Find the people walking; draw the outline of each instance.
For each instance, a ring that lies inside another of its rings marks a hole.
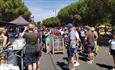
[[[78,57],[78,47],[79,39],[79,35],[76,31],[76,28],[73,26],[71,26],[69,35],[70,41],[70,45],[68,49],[69,51],[68,50],[69,53],[68,58],[69,58],[68,62],[69,60],[69,65],[73,66],[72,67],[71,70],[75,70],[75,66],[79,66]],[[75,58],[76,58],[76,59],[75,60]]]
[[[109,42],[110,46],[109,48],[110,54],[111,54],[113,58],[114,66],[112,70],[115,70],[115,31],[113,31],[112,34],[112,38]]]
[[[98,34],[94,27],[91,28],[91,29],[95,36],[94,35],[95,39],[95,44],[94,49],[95,47],[94,51],[95,55],[97,55],[96,48],[97,48],[97,44]]]
[[[88,31],[86,33],[86,37],[85,38],[86,42],[86,46],[88,53],[88,63],[92,64],[92,63],[94,59],[94,55],[93,51],[95,46],[95,34],[91,31],[91,27],[87,27],[88,29]]]

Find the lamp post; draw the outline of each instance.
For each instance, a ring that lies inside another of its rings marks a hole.
[[[56,15],[56,9],[53,10],[55,17]]]
[[[34,21],[34,16],[31,17],[32,21],[33,23]]]

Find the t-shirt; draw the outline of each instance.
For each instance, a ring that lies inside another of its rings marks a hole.
[[[26,50],[29,51],[35,51],[36,48],[38,43],[38,34],[34,32],[25,32],[25,33],[23,37],[25,38],[26,42]]]
[[[80,30],[80,35],[81,37],[85,37],[85,30]]]
[[[109,41],[111,49],[114,50],[115,50],[115,40],[111,40]]]
[[[70,31],[69,36],[70,36],[70,40],[75,40],[79,39],[79,35],[77,31],[72,31],[74,30]]]
[[[88,31],[86,34],[87,40],[87,45],[90,46],[94,46],[95,39],[95,35],[92,31]]]
[[[70,38],[70,45],[72,48],[76,48],[77,46],[76,47],[77,43],[78,42],[76,42],[78,38],[79,40],[79,35],[77,31],[72,30],[71,32],[70,30],[70,36],[69,34]]]
[[[64,33],[64,31],[61,31],[61,35],[65,34]]]

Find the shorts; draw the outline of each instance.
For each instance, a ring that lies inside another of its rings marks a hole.
[[[92,46],[88,46],[87,49],[88,53],[93,53],[94,49],[94,47]]]
[[[36,62],[37,60],[37,53],[35,52],[31,52],[29,53],[25,53],[24,60],[24,64],[27,66]]]
[[[110,51],[111,55],[115,56],[115,50],[112,50],[111,48],[111,53]]]
[[[77,48],[69,48],[69,52],[68,50],[69,54],[68,55],[70,58],[74,56],[77,52]]]

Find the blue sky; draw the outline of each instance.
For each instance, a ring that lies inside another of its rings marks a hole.
[[[23,0],[25,5],[28,7],[32,14],[32,16],[34,16],[33,20],[38,21],[42,21],[42,20],[47,18],[50,17],[56,16],[59,10],[64,7],[72,3],[73,2],[77,1],[75,0]]]

